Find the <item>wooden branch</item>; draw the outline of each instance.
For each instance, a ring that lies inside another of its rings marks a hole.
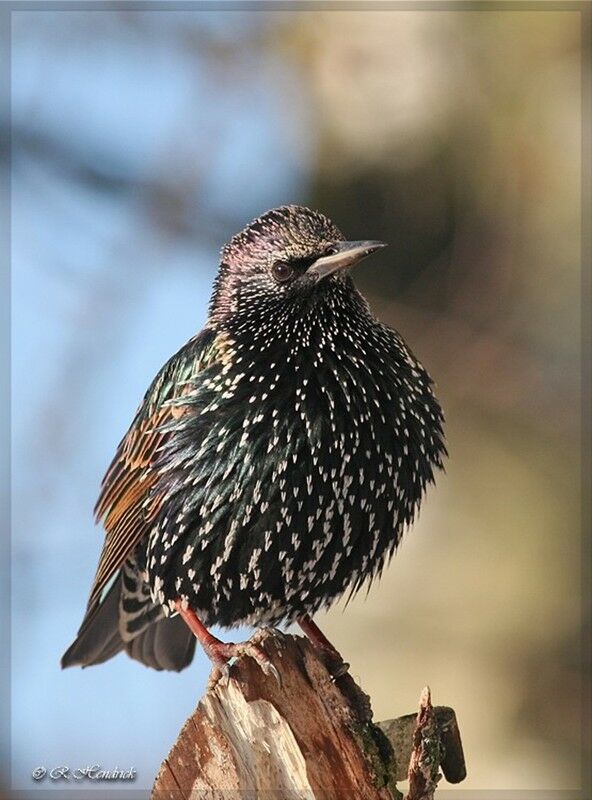
[[[430,737],[437,754],[434,750],[434,761],[438,762],[444,776],[449,783],[459,783],[465,779],[466,771],[463,749],[455,713],[453,709],[445,706],[431,707],[431,698],[429,702],[436,724],[436,738],[432,737],[432,728],[425,725],[424,704],[430,696],[429,688],[425,687],[420,698],[420,708],[418,714],[410,714],[394,719],[377,723],[390,741],[397,758],[396,780],[400,781],[410,777],[408,767],[417,766],[421,761],[419,754],[420,749],[429,744]]]
[[[429,687],[425,687],[420,698],[420,705],[413,737],[413,749],[408,770],[409,790],[406,800],[433,800],[437,784],[441,777],[439,769],[441,758],[442,745],[437,732],[437,725],[433,707],[431,703],[431,695]]]
[[[425,768],[425,749],[434,754],[432,739],[437,740],[437,752],[445,755],[435,764],[436,774],[441,763],[447,779],[456,782],[464,777],[464,760],[453,710],[422,705],[419,717],[410,715],[378,725],[373,723],[369,699],[348,674],[333,681],[325,663],[307,639],[265,629],[252,638],[265,650],[281,676],[281,687],[273,677],[265,675],[252,659],[244,656],[233,663],[230,680],[212,684],[183,728],[159,772],[151,796],[153,800],[211,800],[253,798],[268,800],[399,800],[403,797],[396,787],[396,781],[406,778],[412,750],[419,770]],[[431,795],[408,795],[408,800],[432,800]]]

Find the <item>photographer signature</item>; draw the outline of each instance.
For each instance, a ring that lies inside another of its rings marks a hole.
[[[95,765],[74,769],[67,766],[60,766],[48,769],[44,766],[39,766],[34,769],[31,774],[34,781],[42,781],[47,777],[53,781],[80,781],[84,780],[99,781],[135,781],[137,774],[135,767],[125,770],[117,768],[110,770],[105,769],[96,763]]]

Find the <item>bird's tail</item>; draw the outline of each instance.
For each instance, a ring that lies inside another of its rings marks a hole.
[[[143,616],[145,624],[137,626],[138,614],[133,615],[137,632],[129,633],[129,627],[124,625],[124,637],[121,632],[120,619],[122,612],[122,592],[125,599],[124,575],[122,571],[118,576],[102,601],[88,609],[74,642],[63,655],[61,662],[62,668],[78,665],[84,667],[102,663],[124,650],[133,658],[154,669],[180,671],[191,662],[195,648],[195,638],[180,617],[164,617],[157,613],[154,606],[146,606]]]

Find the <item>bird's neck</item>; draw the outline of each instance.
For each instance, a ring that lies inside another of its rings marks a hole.
[[[239,302],[229,312],[222,315],[213,313],[210,317],[210,325],[219,333],[231,337],[237,348],[252,353],[281,355],[282,352],[302,355],[321,346],[326,346],[336,339],[352,334],[354,330],[377,324],[369,309],[367,302],[356,289],[351,278],[346,276],[332,282],[306,298],[251,297]]]

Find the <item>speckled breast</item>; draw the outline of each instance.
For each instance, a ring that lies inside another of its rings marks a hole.
[[[429,377],[407,351],[401,351],[393,333],[377,323],[362,336],[343,325],[329,337],[322,329],[288,352],[281,342],[261,352],[237,349],[228,361],[206,370],[192,414],[184,418],[167,451],[168,467],[156,491],[167,491],[168,499],[147,544],[146,567],[154,599],[170,607],[179,596],[200,614],[205,624],[278,623],[318,609],[349,589],[355,590],[378,573],[398,543],[404,525],[411,521],[441,449],[440,410],[431,391]]]

